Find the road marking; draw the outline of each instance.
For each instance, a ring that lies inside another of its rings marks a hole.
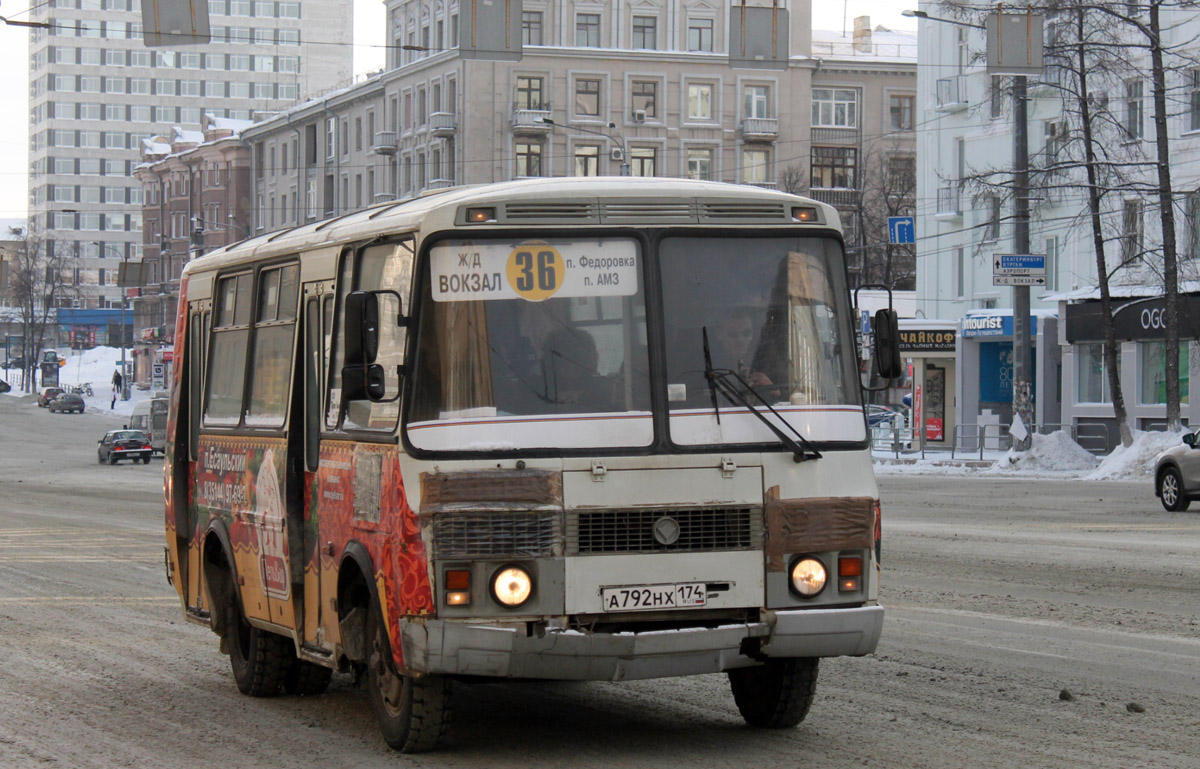
[[[92,596],[39,596],[17,597],[0,597],[0,605],[9,605],[74,602],[87,604],[130,603],[178,602],[179,598],[176,594],[169,596],[138,597],[124,596],[108,596],[104,597]]]

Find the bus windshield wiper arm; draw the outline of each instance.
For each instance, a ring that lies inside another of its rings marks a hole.
[[[822,454],[789,422],[783,418],[757,390],[739,374],[727,369],[716,369],[712,367],[707,338],[707,329],[703,328],[705,360],[705,375],[710,385],[714,408],[719,424],[719,409],[717,405],[717,395],[718,391],[734,404],[745,407],[773,432],[783,445],[790,449],[796,462],[822,458]],[[786,425],[791,434],[783,430],[743,394],[748,392],[752,394],[757,401],[771,413],[780,424]]]

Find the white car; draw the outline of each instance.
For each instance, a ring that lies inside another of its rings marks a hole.
[[[1164,508],[1169,511],[1182,511],[1187,509],[1193,499],[1200,498],[1200,436],[1200,431],[1185,434],[1180,444],[1160,454],[1156,461],[1155,480],[1155,493],[1159,498]]]

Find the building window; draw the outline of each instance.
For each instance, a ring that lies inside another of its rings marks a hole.
[[[1139,403],[1151,405],[1166,403],[1166,342],[1151,341],[1138,343],[1140,378]],[[1179,381],[1179,393],[1181,405],[1188,403],[1190,377],[1189,364],[1189,341],[1180,340],[1178,369]]]
[[[687,116],[689,120],[711,120],[713,116],[713,85],[705,83],[690,83],[687,87]]]
[[[993,75],[990,79],[990,89],[989,93],[990,113],[990,118],[998,118],[1002,116],[1004,103],[1004,78],[1000,75]]]
[[[633,176],[651,177],[656,176],[656,163],[657,149],[650,147],[640,147],[630,149],[631,172]]]
[[[1122,265],[1128,264],[1141,257],[1144,233],[1143,226],[1143,204],[1141,200],[1125,200],[1123,210],[1123,227],[1121,239],[1122,245]]]
[[[763,149],[743,150],[742,161],[742,174],[744,183],[761,185],[767,183],[767,152]]]
[[[887,162],[887,193],[893,195],[904,195],[915,189],[916,179],[915,156],[908,154],[899,154],[888,157]]]
[[[687,32],[687,51],[713,52],[714,21],[711,19],[703,19],[689,18]]]
[[[1124,126],[1127,137],[1131,139],[1139,139],[1143,137],[1144,125],[1143,82],[1139,80],[1133,80],[1125,82],[1125,117]]]
[[[743,93],[743,116],[747,118],[768,118],[769,90],[767,86],[747,86]]]
[[[543,78],[536,77],[517,76],[516,108],[522,110],[544,110],[543,83]]]
[[[1046,278],[1045,289],[1054,291],[1057,287],[1058,238],[1057,237],[1047,237],[1044,242],[1045,246],[1045,256]]]
[[[1104,359],[1104,345],[1100,343],[1076,344],[1077,372],[1077,400],[1081,403],[1111,403],[1111,391],[1109,385],[1109,379]],[[1117,362],[1118,376],[1120,369],[1120,357],[1118,348]]]
[[[1000,224],[1002,212],[1002,202],[998,196],[992,195],[986,197],[985,202],[986,207],[985,212],[987,216],[983,229],[981,237],[983,242],[994,242],[1000,239]]]
[[[632,24],[632,47],[636,49],[655,50],[657,47],[656,40],[657,18],[653,16],[634,16]]]
[[[599,159],[600,147],[592,145],[581,145],[575,147],[574,156],[574,176],[599,176]]]
[[[1193,69],[1188,71],[1189,85],[1189,130],[1194,131],[1200,130],[1200,69]]]
[[[856,188],[856,179],[857,149],[852,147],[817,147],[811,149],[811,188]]]
[[[702,149],[688,148],[687,153],[686,177],[690,179],[705,180],[713,180],[713,149]]]
[[[956,298],[963,299],[965,295],[966,270],[965,255],[965,249],[958,246],[955,250],[955,263],[954,267],[955,293]]]
[[[337,122],[335,118],[327,118],[326,123],[326,130],[325,134],[326,142],[325,150],[327,159],[331,159],[335,157],[336,143],[336,130]]]
[[[657,118],[657,81],[633,81],[631,84],[632,106],[633,111],[644,110],[646,118]]]
[[[597,79],[576,79],[575,110],[577,115],[586,116],[599,116],[601,111],[600,104],[600,93],[601,81]]]
[[[576,15],[576,47],[600,47],[600,14],[581,13]]]
[[[915,96],[909,95],[891,95],[889,99],[889,107],[890,129],[894,131],[914,131]]]
[[[1185,258],[1195,260],[1200,259],[1200,190],[1188,194],[1186,207],[1187,213],[1186,220],[1187,234]]]
[[[522,11],[522,43],[525,45],[543,45],[543,13],[540,11]]]
[[[541,144],[537,142],[521,142],[516,144],[516,163],[515,176],[520,177],[535,177],[542,176],[542,155],[543,149]]]
[[[851,89],[835,89],[813,88],[812,93],[812,126],[817,127],[828,127],[851,128],[857,127],[857,111],[858,91]]]

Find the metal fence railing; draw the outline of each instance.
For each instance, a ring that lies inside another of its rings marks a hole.
[[[917,430],[905,425],[886,424],[872,427],[872,447],[874,451],[892,453],[897,460],[902,456],[925,458],[929,455],[948,456],[952,459],[977,459],[982,461],[987,453],[1007,452],[1015,444],[1009,424],[957,424],[949,440],[930,441]],[[1064,430],[1074,442],[1093,454],[1105,455],[1109,452],[1110,444],[1107,426],[1099,423],[1065,424],[1050,423],[1031,427],[1029,433],[1045,435]]]

